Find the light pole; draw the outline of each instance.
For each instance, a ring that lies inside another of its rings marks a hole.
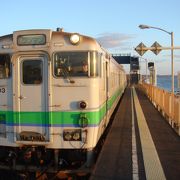
[[[160,30],[170,35],[171,35],[171,69],[172,83],[172,91],[171,89],[173,95],[174,93],[174,34],[173,32],[169,32],[161,28],[157,27],[150,26],[146,25],[141,25],[143,24],[139,25],[139,28],[142,29],[151,29],[149,28]]]

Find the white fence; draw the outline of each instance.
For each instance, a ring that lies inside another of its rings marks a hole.
[[[169,92],[155,86],[148,84],[143,83],[140,86],[152,102],[155,106],[162,114],[168,121],[169,123],[178,134],[179,136],[180,134],[180,96],[175,95]]]

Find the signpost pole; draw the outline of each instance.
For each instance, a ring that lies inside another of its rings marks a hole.
[[[171,53],[171,65],[172,79],[172,93],[174,93],[174,48],[173,50],[174,46],[174,34],[175,33],[171,32],[171,48],[172,46]]]

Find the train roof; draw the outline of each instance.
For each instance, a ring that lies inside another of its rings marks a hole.
[[[61,29],[57,31],[55,31],[48,29],[30,29],[28,30],[23,30],[15,31],[11,34],[0,36],[0,44],[1,46],[5,44],[11,44],[11,46],[14,50],[17,49],[18,49],[23,46],[26,50],[25,46],[29,46],[28,48],[30,47],[29,45],[40,45],[38,46],[43,45],[47,47],[49,47],[55,44],[61,44],[61,42],[65,45],[70,45],[70,37],[75,34],[79,36],[81,40],[79,44],[77,44],[82,46],[80,47],[81,49],[84,45],[84,48],[89,46],[90,47],[91,45],[91,48],[94,47],[94,49],[101,49],[101,45],[97,42],[95,38],[74,32],[65,32]],[[43,38],[43,34],[45,38],[44,43],[45,44],[33,44],[31,41],[30,44],[26,44],[28,43],[23,41],[30,41],[30,38],[34,39],[32,40],[33,42],[37,40],[36,38],[39,38],[38,40],[39,42],[41,36],[42,40]],[[21,38],[19,37],[22,37],[23,44],[18,44],[18,42]],[[78,46],[73,46],[77,49]],[[0,47],[0,50],[4,49],[3,48],[1,49]],[[41,35],[39,37],[38,36],[38,35]]]
[[[98,43],[96,39],[92,37],[81,34],[74,32],[64,32],[62,28],[57,28],[57,31],[54,31],[50,29],[35,29],[21,30],[15,31],[11,34],[3,35],[5,36],[0,36],[0,42],[1,48],[0,46],[0,51],[6,50],[2,47],[4,44],[7,45],[11,44],[11,47],[21,49],[22,51],[22,47],[18,47],[17,42],[17,40],[19,36],[28,35],[39,35],[43,34],[46,35],[46,44],[47,42],[48,46],[54,44],[67,43],[70,36],[74,34],[78,34],[81,38],[83,43],[81,47],[87,47],[91,46],[91,49],[98,49],[106,54],[110,57],[112,57],[110,53]],[[66,39],[62,42],[61,37],[62,39],[62,37]],[[77,46],[74,47],[77,48]],[[23,48],[26,49],[26,47]],[[12,53],[12,50],[11,51]]]
[[[2,39],[9,38],[13,38],[13,34],[7,34],[9,35],[0,36],[0,41]]]

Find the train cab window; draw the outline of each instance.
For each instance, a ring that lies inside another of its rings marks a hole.
[[[10,73],[11,70],[10,65],[11,67],[10,63],[11,65],[10,55],[6,54],[7,55],[0,55],[0,79],[6,79],[10,77],[11,71]]]
[[[90,75],[91,77],[95,77],[99,75],[100,73],[99,74],[100,64],[100,54],[96,52],[91,52],[90,55]]]
[[[54,65],[54,73],[56,77],[61,77],[66,76],[64,77],[71,76],[88,76],[88,52],[60,52],[55,54]]]
[[[56,53],[54,57],[54,75],[57,77],[66,77],[70,76],[85,77],[90,76],[94,77],[98,75],[98,65],[96,54],[98,53],[92,52],[58,52],[60,53]]]
[[[42,61],[40,60],[24,60],[22,65],[22,69],[23,75],[22,74],[23,83],[26,84],[32,85],[35,84],[41,84],[42,82]]]

